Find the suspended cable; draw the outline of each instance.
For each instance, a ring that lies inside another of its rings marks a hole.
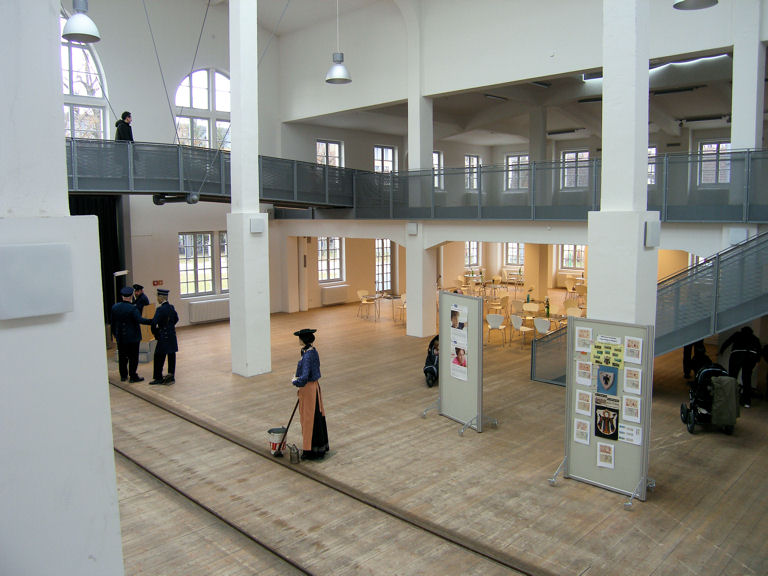
[[[167,102],[173,125],[176,132],[176,125],[175,116],[168,92],[158,51],[149,16],[146,4],[146,0],[142,0],[147,23],[152,41],[155,54]]]

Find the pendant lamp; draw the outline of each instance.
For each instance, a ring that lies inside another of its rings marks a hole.
[[[340,49],[339,32],[339,0],[337,0],[337,50],[333,53],[332,58],[333,63],[330,68],[325,78],[325,82],[331,84],[347,84],[351,82],[351,77],[344,63],[344,56]]]
[[[94,43],[100,40],[100,34],[94,22],[87,16],[88,6],[88,0],[73,0],[73,8],[75,13],[69,17],[63,29],[62,36],[65,40],[82,43]]]
[[[702,9],[709,8],[718,4],[718,0],[675,0],[673,4],[673,8],[680,10],[697,10]]]

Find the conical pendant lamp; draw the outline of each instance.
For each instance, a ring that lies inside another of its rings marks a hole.
[[[83,43],[94,43],[100,41],[100,34],[94,22],[87,16],[88,6],[87,0],[73,0],[73,8],[75,13],[70,16],[67,21],[62,32],[62,36],[65,40]]]
[[[331,84],[347,84],[351,82],[351,77],[344,63],[344,56],[340,49],[339,30],[339,0],[337,0],[337,50],[333,53],[332,58],[333,63],[330,68],[325,78],[325,82]]]

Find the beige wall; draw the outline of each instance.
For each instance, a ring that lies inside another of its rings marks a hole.
[[[682,250],[659,250],[658,259],[658,270],[657,279],[659,280],[676,273],[688,267],[688,262],[689,254]]]

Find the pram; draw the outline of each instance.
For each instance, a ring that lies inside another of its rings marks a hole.
[[[709,423],[720,427],[725,434],[733,434],[736,419],[739,415],[738,402],[738,387],[735,379],[729,376],[724,367],[718,364],[708,364],[698,371],[693,381],[689,382],[689,406],[682,402],[680,410],[681,419],[686,426],[689,433],[693,434],[696,423],[702,424]]]
[[[439,335],[435,335],[429,343],[425,364],[423,370],[426,380],[427,386],[431,388],[438,383],[439,369]]]

